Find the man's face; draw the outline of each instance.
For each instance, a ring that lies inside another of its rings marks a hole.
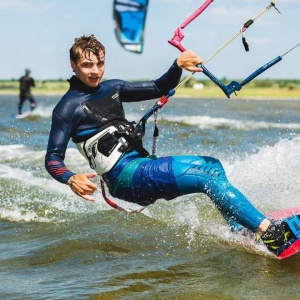
[[[71,66],[75,73],[78,78],[79,79],[85,84],[90,87],[97,87],[99,84],[101,80],[104,73],[105,67],[105,58],[104,54],[100,50],[99,55],[99,60],[96,55],[91,52],[86,57],[85,53],[81,53],[80,57],[76,63],[72,61],[71,62]]]

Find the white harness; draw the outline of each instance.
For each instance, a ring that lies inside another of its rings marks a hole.
[[[97,174],[101,175],[111,170],[124,153],[128,147],[128,144],[125,139],[121,137],[117,138],[114,134],[119,129],[115,126],[111,125],[96,134],[87,140],[79,143],[75,143],[79,151],[89,162],[91,168],[95,170]]]

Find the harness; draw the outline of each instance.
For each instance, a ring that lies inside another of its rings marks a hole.
[[[86,136],[84,140],[78,139],[73,139],[80,153],[88,160],[90,167],[96,171],[100,176],[110,171],[120,158],[127,152],[133,149],[137,151],[141,156],[146,157],[150,156],[149,152],[142,146],[142,139],[136,138],[134,135],[134,128],[133,124],[125,120],[113,120],[87,138]]]
[[[160,102],[138,122],[138,124],[126,120],[122,111],[118,93],[115,89],[113,89],[100,101],[86,101],[81,104],[82,109],[85,111],[86,115],[99,122],[104,124],[101,128],[86,135],[73,138],[73,141],[82,155],[88,160],[90,167],[96,171],[100,176],[100,182],[103,199],[112,207],[119,210],[134,213],[142,211],[145,207],[135,210],[121,207],[115,203],[106,196],[104,181],[102,177],[103,174],[109,172],[124,154],[132,150],[136,150],[142,157],[148,157],[155,158],[156,147],[158,134],[157,119],[156,113],[158,109],[162,107],[167,101],[162,104]],[[155,117],[154,142],[151,156],[143,146],[142,140],[144,136],[146,121],[153,113]]]
[[[100,184],[103,198],[110,206],[118,210],[130,213],[138,213],[146,208],[142,207],[136,210],[128,208],[123,208],[108,198],[106,194],[104,181],[102,177],[103,174],[111,170],[120,158],[127,152],[133,149],[137,151],[141,156],[148,157],[150,156],[149,152],[142,146],[142,139],[136,138],[134,135],[134,127],[132,123],[124,120],[115,120],[110,122],[86,140],[82,141],[74,139],[74,141],[80,153],[88,160],[90,167],[96,171],[100,176]]]

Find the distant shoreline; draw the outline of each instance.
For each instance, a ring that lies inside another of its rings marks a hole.
[[[300,100],[300,79],[256,79],[243,86],[241,90],[231,94],[231,99],[260,100]],[[201,81],[191,78],[184,85],[177,89],[174,97],[178,98],[179,97],[201,99],[228,99],[221,89],[213,82],[210,80],[203,80]],[[54,96],[62,96],[69,90],[69,82],[66,80],[61,79],[57,80],[36,80],[36,84],[32,91],[33,95],[39,96],[43,95]],[[19,90],[19,82],[16,80],[0,80],[0,95],[14,95],[18,96]],[[230,84],[230,80],[223,77],[222,82],[226,85]],[[145,78],[143,81],[147,81]]]
[[[197,90],[190,88],[182,88],[177,90],[173,98],[179,98],[204,99],[226,100],[250,100],[248,101],[267,100],[273,101],[280,100],[290,100],[299,101],[300,99],[300,91],[295,91],[280,93],[279,90],[275,91],[272,89],[263,89],[265,90],[257,89],[244,89],[236,94],[238,95],[232,94],[230,99],[225,96],[222,91],[216,88],[204,90]],[[62,97],[67,91],[67,89],[63,90],[45,90],[33,89],[32,94],[37,97],[42,96],[57,96]],[[14,96],[18,97],[19,93],[17,90],[10,90],[0,89],[0,95],[7,95]]]

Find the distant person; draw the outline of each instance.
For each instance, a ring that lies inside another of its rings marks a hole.
[[[31,87],[35,87],[35,82],[33,78],[31,77],[30,76],[31,71],[29,69],[25,69],[25,75],[21,77],[19,81],[20,83],[20,91],[18,109],[18,114],[21,115],[22,113],[22,108],[24,103],[26,99],[30,101],[30,110],[33,111],[36,106],[36,102],[34,98],[31,93]]]

